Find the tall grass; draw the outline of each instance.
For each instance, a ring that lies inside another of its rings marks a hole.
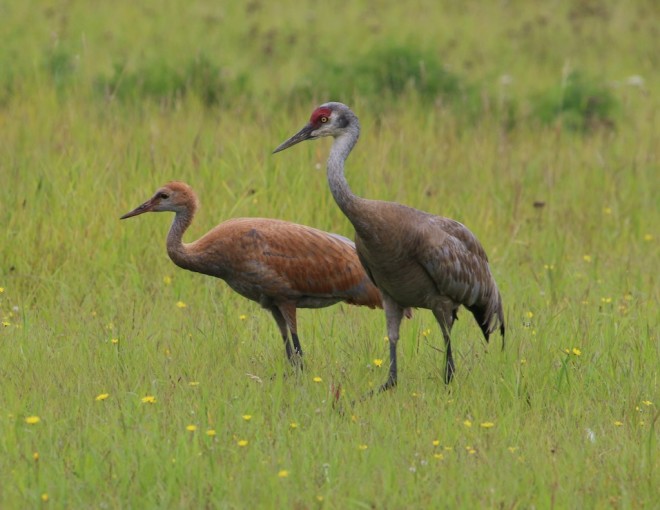
[[[658,73],[652,2],[574,4],[353,2],[342,4],[172,2],[156,8],[133,2],[4,3],[0,10],[0,140],[0,354],[3,383],[0,393],[0,507],[273,508],[552,508],[653,508],[660,499],[658,441],[659,392],[658,291]],[[299,327],[307,362],[304,374],[290,373],[278,334],[266,313],[213,279],[179,270],[166,257],[164,241],[171,217],[153,214],[125,222],[117,220],[169,179],[185,180],[199,192],[202,207],[186,239],[194,239],[222,220],[239,216],[279,217],[351,236],[350,226],[330,197],[323,169],[330,141],[309,143],[273,157],[270,151],[305,122],[315,103],[332,99],[350,103],[362,120],[363,135],[347,165],[347,177],[357,194],[401,202],[464,222],[483,242],[504,297],[508,328],[506,348],[485,344],[465,310],[454,328],[458,373],[450,387],[442,384],[442,338],[430,313],[420,310],[402,327],[400,385],[396,390],[361,402],[359,398],[386,378],[387,350],[382,312],[343,306],[299,312]],[[342,98],[318,94],[387,49],[418,57],[452,76],[460,90],[477,91],[449,105],[443,91],[418,89],[414,66],[386,72],[405,86],[382,91],[377,72],[366,71]],[[581,73],[574,94],[606,94],[610,107],[596,123],[581,102],[553,104],[568,69]],[[342,387],[343,414],[332,407],[332,388]],[[566,126],[566,114],[577,120],[577,131]]]

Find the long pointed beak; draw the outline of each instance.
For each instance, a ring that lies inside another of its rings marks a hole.
[[[125,219],[145,213],[150,212],[155,204],[153,200],[154,199],[150,199],[133,210],[127,213],[120,217],[120,219]]]
[[[314,138],[312,137],[313,128],[311,124],[306,124],[300,131],[284,142],[277,147],[273,152],[273,154],[277,153],[303,141]]]

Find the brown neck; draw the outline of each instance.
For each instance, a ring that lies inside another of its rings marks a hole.
[[[195,212],[195,208],[177,212],[170,228],[167,238],[167,252],[172,261],[178,266],[186,269],[190,268],[192,263],[191,256],[192,255],[186,245],[182,241],[183,235],[192,222]]]

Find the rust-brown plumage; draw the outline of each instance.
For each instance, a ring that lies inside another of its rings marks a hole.
[[[258,303],[271,312],[280,330],[289,361],[300,364],[302,352],[297,332],[296,309],[325,307],[341,302],[372,307],[382,307],[382,296],[367,276],[357,257],[354,244],[346,238],[302,225],[274,219],[254,218],[238,218],[223,222],[192,243],[182,243],[183,234],[192,222],[199,202],[191,187],[181,182],[170,182],[156,191],[152,198],[121,218],[127,218],[148,212],[172,211],[175,216],[167,237],[167,252],[173,262],[181,268],[222,279],[234,290],[243,296]],[[293,349],[288,337],[290,330]]]
[[[312,114],[309,123],[295,135],[280,145],[274,152],[283,150],[302,141],[327,136],[334,138],[327,165],[328,182],[335,201],[354,226],[356,233],[356,246],[359,258],[371,279],[382,292],[390,347],[390,373],[381,390],[396,386],[397,378],[396,350],[402,316],[406,307],[419,307],[431,310],[441,328],[446,346],[445,381],[449,382],[456,371],[451,349],[450,334],[458,309],[462,305],[472,312],[487,342],[492,333],[498,329],[504,338],[504,321],[501,296],[491,272],[485,251],[475,236],[465,226],[454,220],[434,215],[396,203],[364,199],[353,194],[344,176],[344,163],[359,138],[360,128],[358,118],[345,104],[333,102],[319,106]]]

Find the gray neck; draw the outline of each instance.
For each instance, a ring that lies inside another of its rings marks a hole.
[[[357,229],[356,221],[358,221],[357,209],[361,199],[352,192],[344,175],[344,163],[357,142],[360,134],[360,127],[357,118],[353,116],[346,129],[341,135],[335,137],[330,152],[327,163],[327,178],[331,192],[336,202],[342,211],[349,219]]]

